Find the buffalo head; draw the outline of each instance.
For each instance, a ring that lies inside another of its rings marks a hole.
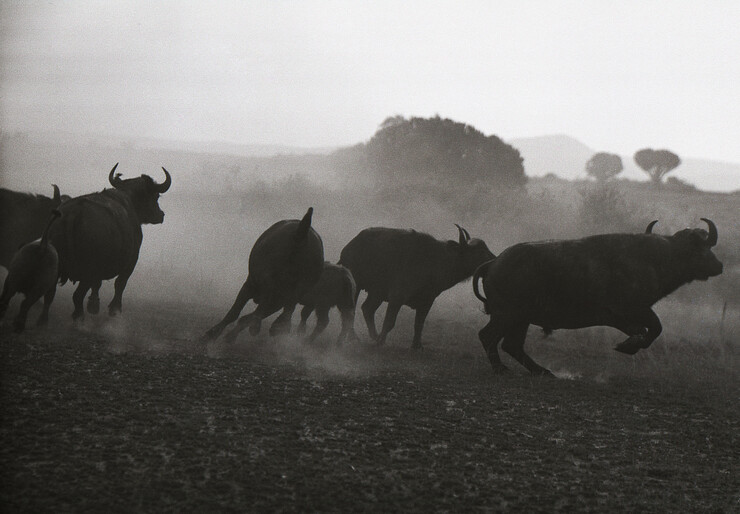
[[[109,182],[116,189],[126,193],[130,197],[141,223],[158,224],[162,223],[164,219],[164,213],[160,208],[158,204],[159,196],[168,190],[171,185],[171,176],[163,166],[162,168],[165,174],[165,180],[161,183],[156,183],[151,177],[143,174],[137,178],[123,180],[120,173],[115,173],[118,163],[116,164],[109,173]]]
[[[465,270],[469,272],[468,277],[479,266],[483,263],[491,260],[496,257],[489,249],[484,241],[476,238],[471,238],[467,230],[456,224],[454,225],[458,228],[459,236],[458,242],[459,248],[459,255],[462,266]]]
[[[703,229],[682,229],[669,238],[681,257],[678,263],[693,280],[706,280],[711,277],[721,274],[723,270],[723,265],[713,253],[712,249],[718,242],[718,231],[714,223],[710,219],[701,218],[708,226],[708,231]],[[645,232],[650,233],[657,220],[650,223]]]

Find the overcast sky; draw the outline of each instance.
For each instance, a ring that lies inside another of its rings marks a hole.
[[[387,115],[449,117],[505,139],[558,133],[572,135],[594,149],[630,155],[644,146],[669,148],[680,155],[740,162],[740,3],[736,1],[526,1],[294,1],[28,1],[2,0],[0,10],[0,117],[3,129],[46,129],[168,139],[307,146],[340,146],[368,140]]]

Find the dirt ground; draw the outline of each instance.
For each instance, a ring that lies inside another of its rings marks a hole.
[[[593,511],[740,512],[740,390],[734,350],[659,344],[631,358],[579,339],[576,332],[563,332],[546,341],[533,332],[526,348],[538,361],[556,371],[560,379],[534,378],[508,360],[510,373],[494,377],[476,338],[478,326],[430,315],[423,352],[409,349],[410,329],[407,315],[383,349],[360,343],[335,348],[330,332],[316,347],[293,340],[243,336],[234,345],[197,343],[197,336],[219,318],[195,305],[127,303],[122,318],[111,320],[102,315],[74,328],[67,317],[70,306],[60,299],[49,329],[12,334],[7,318],[0,330],[0,503],[4,512],[368,511],[385,512],[432,511]]]

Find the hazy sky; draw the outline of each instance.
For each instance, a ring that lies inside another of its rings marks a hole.
[[[294,1],[28,1],[1,1],[0,6],[0,115],[3,129],[58,129],[89,133],[191,140],[219,140],[243,143],[334,146],[366,141],[388,115],[449,117],[505,139],[560,133],[571,135],[595,149],[630,155],[643,146],[672,148],[678,155],[740,162],[740,5],[739,1],[544,1]]]

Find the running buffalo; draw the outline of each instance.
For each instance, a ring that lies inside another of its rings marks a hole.
[[[57,208],[64,199],[56,185],[52,185],[54,193],[53,198],[38,194],[23,193],[10,190],[0,187],[0,266],[7,268],[17,250],[22,246],[39,238],[47,225],[53,210]]]
[[[159,197],[169,189],[172,182],[170,174],[164,167],[165,181],[159,184],[147,175],[125,180],[116,172],[118,162],[109,172],[109,182],[114,188],[73,198],[63,203],[59,208],[63,217],[52,225],[49,238],[59,254],[59,277],[62,284],[68,280],[79,283],[73,295],[74,308],[73,319],[83,318],[83,302],[88,290],[93,289],[86,309],[94,315],[99,309],[98,291],[103,280],[116,278],[114,297],[108,306],[111,317],[122,310],[122,295],[128,280],[136,265],[143,238],[141,224],[161,224],[165,216],[158,204]]]
[[[406,305],[416,310],[413,341],[413,348],[422,348],[421,335],[424,322],[437,296],[454,285],[470,277],[478,266],[495,257],[482,240],[472,239],[466,230],[458,225],[459,241],[440,241],[428,234],[415,231],[380,227],[364,229],[345,246],[341,253],[339,263],[349,268],[355,279],[358,291],[366,290],[368,295],[361,308],[371,337],[380,345],[384,344],[388,334],[395,324],[397,315],[402,305]],[[381,332],[377,333],[374,317],[377,309],[385,300],[388,304]]]
[[[257,305],[256,310],[240,318],[235,327],[223,338],[229,342],[233,342],[241,330],[248,328],[253,336],[260,332],[261,320],[283,308],[282,312],[271,326],[270,334],[275,335],[289,330],[291,316],[300,298],[310,290],[319,279],[324,265],[323,243],[320,236],[311,226],[313,208],[309,208],[302,220],[285,220],[277,222],[266,230],[256,241],[250,253],[248,266],[249,270],[247,278],[236,298],[235,302],[222,320],[207,331],[201,340],[209,340],[217,338],[227,326],[236,320],[247,302],[252,298]]]
[[[496,347],[503,338],[502,348],[533,374],[552,375],[549,371],[534,362],[523,350],[529,324],[551,329],[574,329],[595,326],[611,326],[630,336],[614,349],[629,355],[648,347],[662,331],[661,324],[651,306],[683,285],[695,280],[704,280],[722,273],[723,266],[712,251],[718,240],[718,230],[711,220],[702,218],[710,230],[684,229],[670,236],[652,234],[653,221],[644,234],[606,234],[571,240],[523,243],[508,248],[496,258],[477,269],[473,278],[474,293],[483,303],[491,321],[479,332],[479,337],[495,372],[505,371]],[[478,282],[481,278],[485,296],[480,293]]]

